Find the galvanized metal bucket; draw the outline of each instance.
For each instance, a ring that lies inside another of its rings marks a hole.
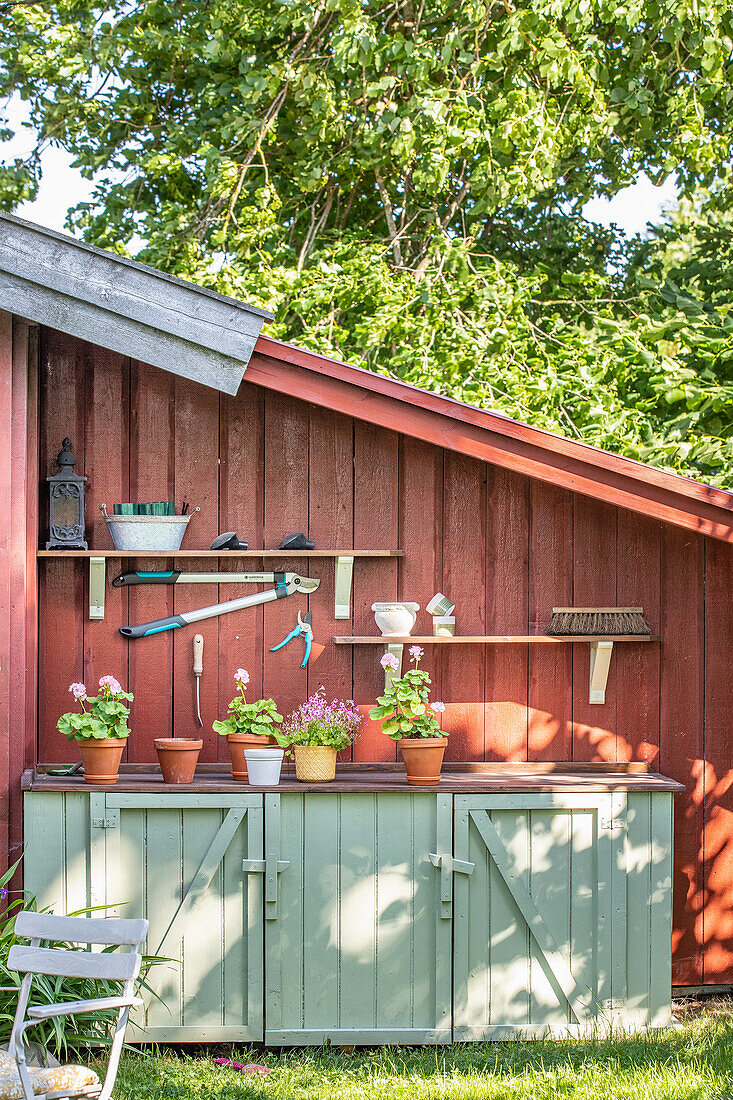
[[[104,506],[102,509],[114,547],[120,550],[149,551],[176,551],[180,548],[188,523],[198,508],[188,515],[164,516],[136,515],[107,515]]]

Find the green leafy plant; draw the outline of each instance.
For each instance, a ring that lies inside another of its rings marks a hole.
[[[79,1016],[56,1017],[38,1022],[28,1033],[28,1040],[38,1044],[59,1060],[82,1059],[91,1048],[109,1045],[110,1028],[117,1019],[117,1010],[96,1010]],[[19,860],[0,877],[0,916],[0,988],[0,1038],[0,1045],[9,1042],[17,1005],[18,992],[24,975],[8,968],[8,955],[12,945],[26,943],[15,933],[15,919],[20,910],[37,912],[36,898],[22,891],[10,901],[8,884],[19,866]],[[42,1005],[122,995],[122,982],[88,978],[35,975],[32,981],[30,1005]],[[138,987],[151,992],[146,975],[155,963],[173,961],[157,956],[145,955],[142,962]],[[85,916],[105,906],[99,906],[74,911],[69,916]],[[55,942],[47,946],[84,950],[68,943]]]
[[[344,701],[335,699],[330,703],[325,700],[325,688],[322,686],[290,715],[283,726],[282,731],[275,734],[278,742],[281,746],[300,747],[331,747],[338,750],[346,748],[354,742],[363,719],[353,700]]]
[[[400,677],[392,676],[399,666],[396,657],[387,653],[382,656],[380,663],[387,673],[389,684],[382,696],[378,697],[378,705],[369,711],[370,718],[382,722],[382,731],[394,740],[406,738],[426,738],[446,736],[441,730],[436,716],[446,709],[442,702],[429,702],[431,679],[427,672],[418,667],[423,654],[421,647],[414,645],[409,650],[410,658],[415,667],[410,669]]]
[[[68,688],[81,707],[81,712],[67,712],[58,719],[57,728],[68,740],[101,740],[113,738],[126,739],[130,733],[128,722],[130,711],[125,702],[133,702],[133,693],[125,692],[114,676],[103,676],[99,681],[99,695],[89,698],[85,685],[79,682],[72,683]]]
[[[246,699],[246,686],[249,682],[249,673],[240,667],[233,676],[238,686],[238,692],[230,702],[227,711],[228,717],[221,721],[213,721],[212,729],[223,737],[235,733],[247,735],[268,736],[277,736],[279,726],[283,721],[283,716],[279,714],[274,700],[270,698],[262,699],[249,703]]]

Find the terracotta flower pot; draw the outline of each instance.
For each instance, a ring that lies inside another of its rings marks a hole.
[[[327,782],[334,780],[335,775],[337,752],[336,748],[325,746],[293,746],[295,761],[296,778],[300,781],[308,783]]]
[[[245,749],[267,747],[276,744],[275,738],[271,736],[265,736],[235,733],[227,735],[232,761],[232,775],[234,780],[242,782],[248,782],[247,766],[244,754]]]
[[[434,737],[432,738],[403,738],[398,742],[406,768],[408,784],[424,786],[439,784],[443,758],[447,742],[447,737]]]
[[[86,783],[110,785],[117,783],[120,761],[128,739],[124,738],[107,738],[105,739],[85,739],[77,741],[84,769],[84,779]]]
[[[192,784],[199,754],[203,746],[203,741],[199,739],[169,738],[156,738],[154,743],[164,781],[170,784]]]

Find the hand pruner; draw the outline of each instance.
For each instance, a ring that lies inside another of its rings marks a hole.
[[[303,618],[298,610],[298,623],[282,641],[270,649],[271,652],[276,651],[282,648],[289,642],[302,634],[305,642],[305,652],[300,667],[305,668],[310,658],[313,639],[313,633],[311,623],[311,613],[309,610]]]

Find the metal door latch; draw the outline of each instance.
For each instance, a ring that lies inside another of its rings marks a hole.
[[[96,828],[107,829],[116,828],[118,823],[115,817],[104,817],[100,818],[92,818],[92,826]]]
[[[623,829],[625,826],[625,821],[621,818],[601,818],[600,825],[601,829],[611,831],[617,829]]]
[[[469,862],[455,859],[448,853],[443,854],[429,853],[431,864],[440,870],[440,913],[441,919],[450,919],[452,915],[453,881],[453,872],[471,875],[475,865]]]
[[[266,867],[266,863],[264,859],[244,859],[242,866],[243,871],[251,873],[265,873]],[[289,861],[277,860],[277,871],[278,873],[286,869],[290,865]]]
[[[444,868],[449,871],[471,875],[476,864],[456,859],[449,854],[440,855],[435,853],[429,853],[431,862],[435,867]]]

